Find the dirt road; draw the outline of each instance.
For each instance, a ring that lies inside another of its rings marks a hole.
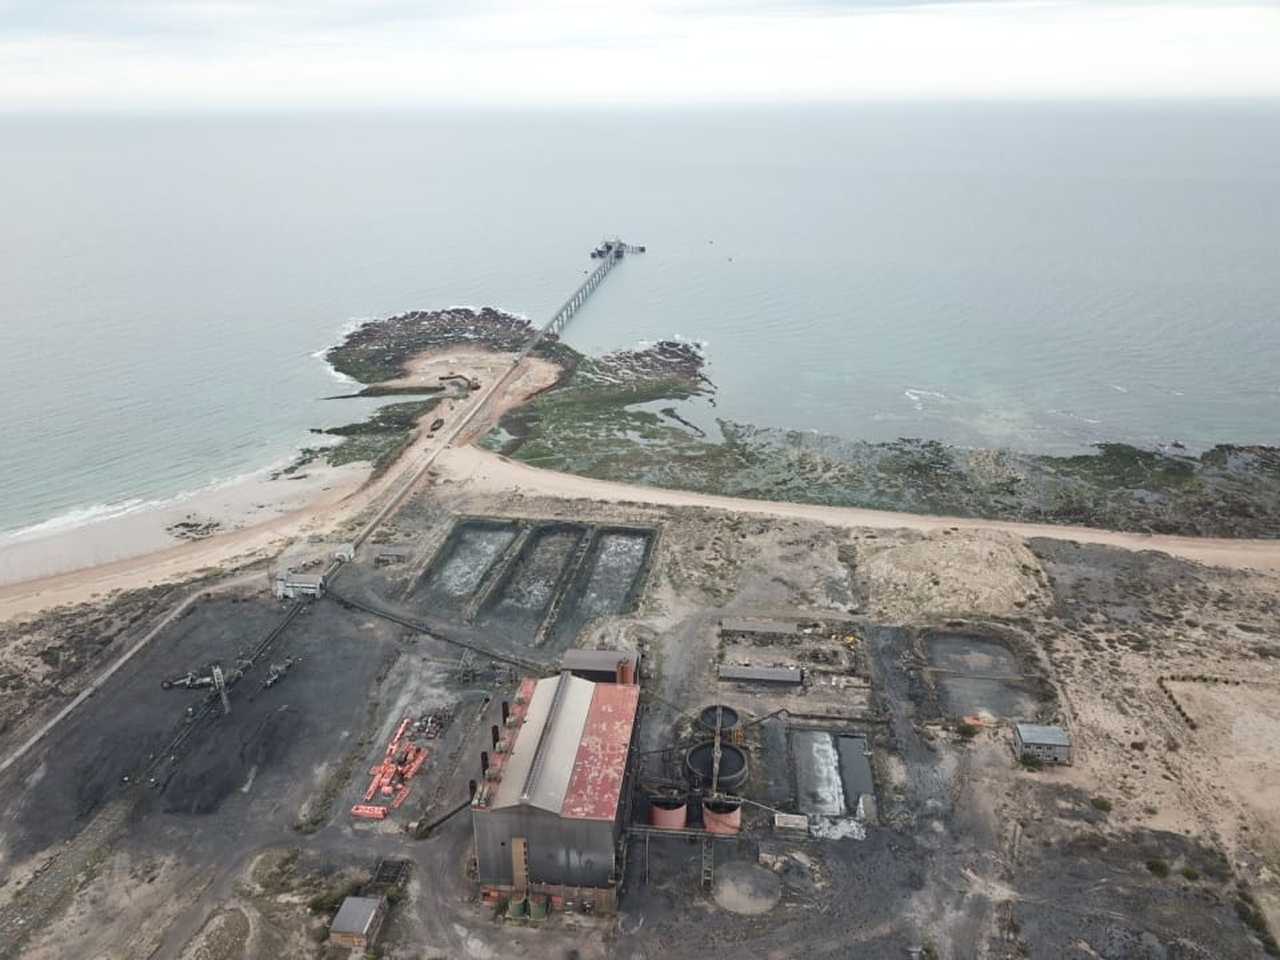
[[[1024,539],[1040,537],[1111,546],[1135,551],[1152,550],[1214,566],[1265,571],[1280,571],[1280,540],[1236,540],[1117,532],[1083,527],[921,515],[867,509],[747,499],[605,481],[536,468],[475,447],[451,448],[437,457],[435,467],[442,478],[467,485],[478,493],[518,492],[523,494],[675,506],[694,506],[773,517],[803,519],[846,528],[913,529],[933,533],[951,528],[996,530]]]

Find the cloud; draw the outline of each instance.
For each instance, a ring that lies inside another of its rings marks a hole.
[[[1280,96],[1280,9],[1269,3],[1186,2],[894,0],[638,0],[605,6],[593,0],[189,0],[0,0],[0,107],[15,109],[202,105],[215,107],[590,102],[682,102],[712,100],[835,100],[875,98]]]

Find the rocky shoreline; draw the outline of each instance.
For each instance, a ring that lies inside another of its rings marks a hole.
[[[695,344],[664,340],[646,347],[590,358],[550,337],[536,351],[564,371],[556,386],[506,416],[484,442],[488,448],[537,466],[598,478],[743,497],[967,517],[1089,526],[1133,532],[1248,538],[1280,538],[1280,448],[1220,445],[1197,456],[1178,450],[1146,450],[1124,444],[1101,444],[1094,453],[1072,456],[1047,456],[1002,449],[972,449],[916,438],[874,442],[754,426],[722,418],[701,426],[682,414],[680,405],[696,397],[714,403],[714,386],[704,374],[704,358]],[[404,376],[408,359],[419,353],[467,344],[510,353],[520,349],[534,330],[528,321],[491,308],[416,311],[363,325],[326,355],[335,368],[367,385]]]
[[[468,344],[504,352],[518,352],[537,331],[527,319],[489,307],[478,309],[456,307],[439,310],[407,312],[381,320],[368,321],[347,335],[343,342],[328,350],[324,357],[336,371],[367,386],[389,381],[408,375],[407,361],[418,354]],[[559,364],[568,373],[582,356],[554,338],[546,338],[533,353]]]

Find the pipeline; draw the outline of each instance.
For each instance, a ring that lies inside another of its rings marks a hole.
[[[469,798],[457,806],[428,823],[419,826],[415,832],[415,839],[425,839],[433,831],[469,807],[473,801]]]
[[[534,674],[552,674],[557,672],[553,667],[511,654],[501,653],[471,642],[443,634],[407,617],[330,589],[327,595],[340,603],[350,607],[390,621],[431,639],[442,641],[474,652],[495,661],[506,663],[520,668]]]

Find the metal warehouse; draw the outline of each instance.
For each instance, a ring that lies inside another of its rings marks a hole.
[[[552,908],[614,910],[622,863],[622,837],[628,768],[640,689],[632,684],[594,683],[565,672],[554,678],[523,680],[492,755],[483,755],[484,781],[473,799],[472,814],[479,884],[488,900],[550,897]]]

